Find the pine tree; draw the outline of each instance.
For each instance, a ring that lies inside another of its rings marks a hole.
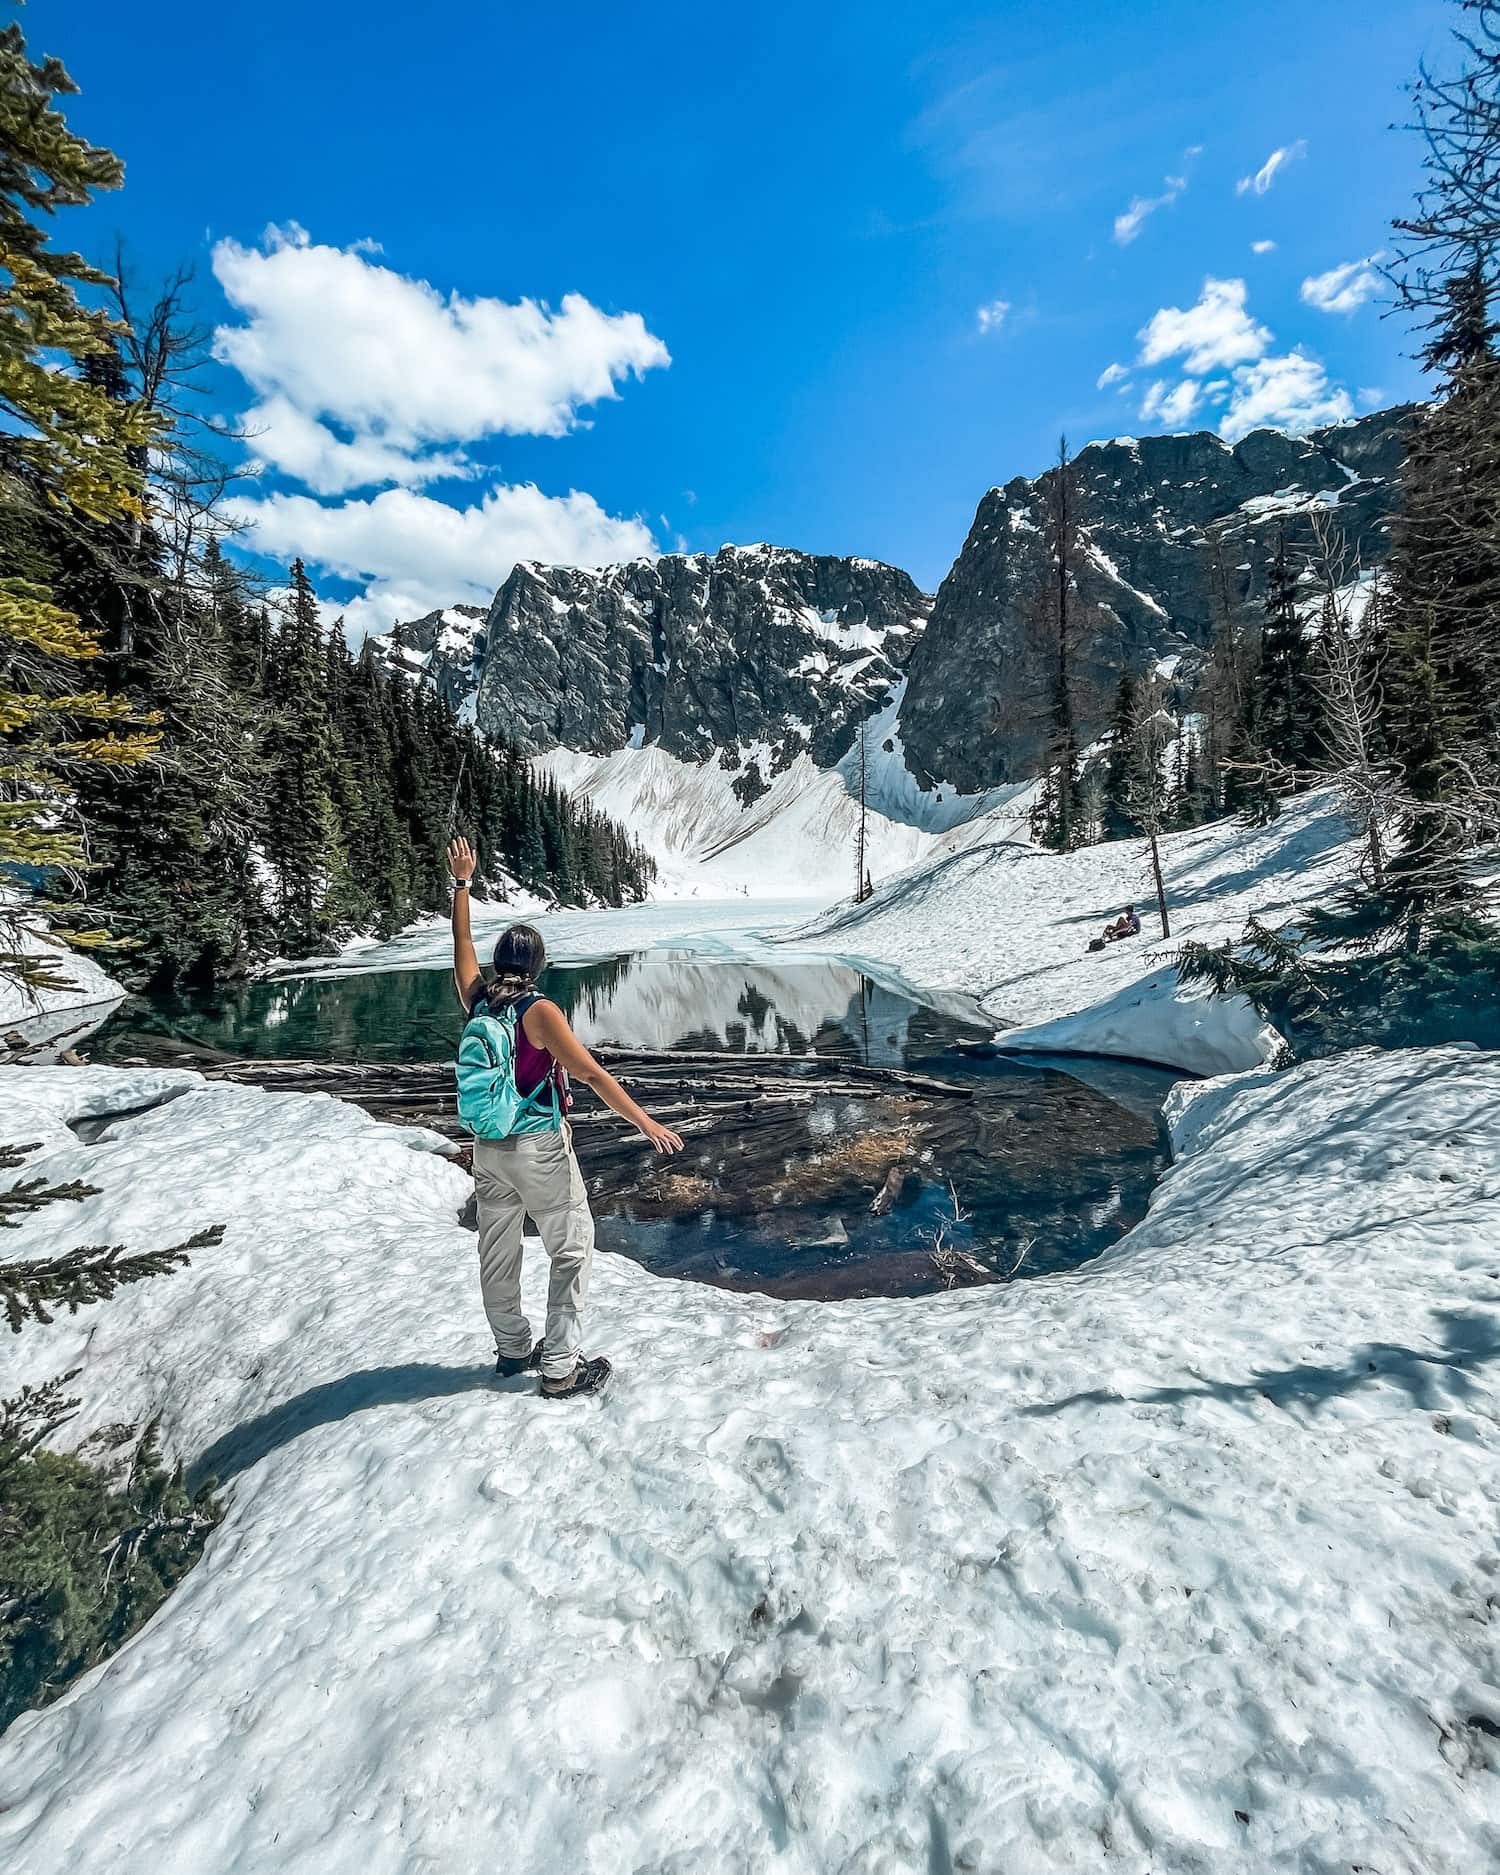
[[[118,187],[124,171],[116,156],[73,135],[55,101],[77,90],[57,60],[30,61],[19,25],[0,30],[0,408],[7,431],[0,460],[0,543],[7,563],[0,581],[0,865],[82,874],[87,865],[87,837],[72,800],[79,775],[104,766],[119,770],[147,759],[159,740],[129,701],[82,685],[77,668],[99,657],[101,637],[25,567],[26,543],[39,530],[119,527],[140,513],[141,455],[152,435],[147,415],[115,397],[88,364],[113,352],[110,322],[79,299],[78,288],[106,283],[77,253],[51,251],[42,221],[60,208],[87,204],[96,191]],[[19,949],[11,920],[0,919],[0,972],[36,986],[66,980]],[[102,938],[74,926],[69,934],[78,944]]]
[[[1105,761],[1102,818],[1102,839],[1113,840],[1129,837],[1135,829],[1129,810],[1129,792],[1134,759],[1132,739],[1136,718],[1138,679],[1128,670],[1121,673],[1109,734],[1109,746]]]
[[[1094,622],[1078,586],[1086,546],[1076,468],[1062,438],[1056,463],[1040,480],[1041,524],[1024,529],[1016,545],[1013,583],[1026,597],[1028,617],[1024,650],[1010,694],[994,700],[992,714],[996,730],[1041,734],[1041,783],[1031,814],[1032,837],[1055,850],[1072,850],[1086,837],[1078,794],[1082,779],[1078,724],[1089,698],[1084,663]]]
[[[1276,552],[1269,572],[1264,625],[1261,633],[1258,680],[1259,713],[1257,742],[1272,770],[1268,785],[1274,785],[1277,777],[1286,788],[1295,788],[1297,777],[1312,766],[1319,748],[1320,704],[1310,673],[1310,644],[1299,602],[1299,582],[1288,556],[1284,527],[1278,533]]]
[[[273,646],[271,700],[274,713],[267,743],[268,783],[265,841],[275,881],[275,908],[281,942],[291,956],[312,953],[333,929],[329,896],[348,863],[336,814],[337,751],[328,704],[326,656],[315,593],[300,559],[291,569],[291,595]]]

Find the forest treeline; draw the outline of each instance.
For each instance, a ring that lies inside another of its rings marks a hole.
[[[293,565],[286,591],[271,599],[223,552],[208,516],[203,549],[174,569],[150,527],[79,528],[36,508],[0,508],[0,565],[37,583],[100,631],[100,689],[154,722],[159,739],[143,762],[90,764],[79,772],[73,806],[87,835],[84,864],[68,872],[82,883],[90,916],[110,929],[112,970],[134,981],[208,980],[238,973],[272,956],[307,956],[361,932],[387,937],[423,913],[445,911],[450,897],[442,848],[456,826],[476,843],[487,890],[511,880],[566,904],[619,904],[642,896],[655,871],[651,859],[616,823],[567,797],[513,749],[459,722],[431,688],[392,671],[369,642],[352,654],[339,620],[327,625],[303,564]]]
[[[513,749],[458,721],[432,688],[394,672],[369,642],[352,654],[339,620],[328,625],[303,565],[293,565],[285,592],[270,598],[223,551],[208,514],[202,549],[174,568],[150,527],[81,528],[33,507],[0,509],[0,563],[36,582],[99,631],[101,689],[154,723],[159,739],[143,762],[90,764],[78,773],[73,807],[86,831],[86,863],[68,873],[82,882],[90,915],[111,931],[110,968],[133,981],[206,980],[236,974],[269,957],[311,955],[356,934],[390,935],[424,913],[445,911],[450,897],[442,848],[456,826],[476,843],[487,890],[512,881],[568,904],[619,904],[642,896],[655,871],[651,859],[616,823],[567,797]]]

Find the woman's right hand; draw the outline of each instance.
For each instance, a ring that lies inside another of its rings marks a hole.
[[[640,1129],[643,1135],[659,1153],[666,1155],[682,1151],[684,1147],[684,1142],[680,1135],[653,1120],[647,1119]]]
[[[453,839],[447,849],[447,861],[453,877],[459,880],[468,880],[472,878],[477,866],[477,858],[468,841],[461,836]]]

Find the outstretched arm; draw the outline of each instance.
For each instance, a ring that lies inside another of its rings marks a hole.
[[[467,1013],[484,983],[471,933],[469,885],[477,865],[477,858],[466,839],[457,836],[446,849],[448,862],[454,882],[462,881],[462,887],[455,886],[452,909],[452,926],[454,950],[454,977],[460,999]]]
[[[637,1128],[659,1153],[670,1154],[684,1149],[681,1136],[650,1118],[611,1074],[598,1063],[575,1035],[562,1011],[552,1002],[538,1001],[528,1008],[523,1018],[528,1038],[548,1050],[574,1080],[590,1086],[609,1107]]]

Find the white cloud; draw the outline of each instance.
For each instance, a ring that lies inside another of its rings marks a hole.
[[[1141,418],[1148,420],[1159,420],[1170,428],[1176,428],[1186,423],[1198,406],[1202,396],[1202,386],[1192,378],[1184,378],[1170,388],[1164,379],[1155,381],[1146,392],[1140,408]]]
[[[1257,427],[1278,427],[1295,432],[1345,420],[1354,414],[1354,403],[1345,389],[1329,382],[1324,366],[1299,348],[1268,357],[1274,335],[1248,314],[1245,281],[1209,278],[1196,305],[1186,309],[1162,307],[1140,333],[1139,365],[1148,366],[1180,358],[1182,377],[1174,384],[1167,378],[1156,378],[1145,391],[1139,414],[1169,427],[1182,427],[1203,403],[1227,403],[1219,422],[1220,435],[1233,442]]]
[[[1307,147],[1305,139],[1299,139],[1291,144],[1275,149],[1257,172],[1241,178],[1236,184],[1236,193],[1242,195],[1249,192],[1262,197],[1268,192],[1281,169],[1287,164],[1305,154]]]
[[[258,499],[237,498],[227,505],[230,517],[243,527],[238,544],[285,562],[299,555],[341,578],[369,581],[362,597],[334,609],[346,613],[352,641],[438,606],[460,602],[487,603],[518,559],[595,566],[655,553],[655,541],[641,520],[611,516],[586,492],[551,498],[529,483],[491,487],[476,506],[460,509],[404,488],[389,489],[373,497],[326,505],[302,494],[274,493]]]
[[[1359,387],[1356,393],[1356,397],[1359,404],[1368,409],[1378,408],[1384,400],[1386,392],[1380,387]]]
[[[1299,293],[1303,302],[1329,313],[1351,313],[1377,292],[1382,284],[1381,276],[1376,270],[1377,263],[1385,257],[1382,251],[1373,255],[1334,267],[1325,272],[1304,279]]]
[[[212,251],[215,276],[243,323],[222,325],[215,333],[215,355],[244,375],[261,400],[246,416],[257,453],[272,466],[326,495],[388,482],[412,486],[469,469],[460,445],[498,434],[562,435],[578,421],[580,408],[616,396],[617,381],[670,363],[668,351],[637,313],[606,314],[578,293],[567,294],[556,311],[532,300],[465,299],[371,262],[367,243],[346,250],[315,243],[294,224],[269,233],[260,249],[221,240]]]
[[[1096,388],[1102,389],[1127,379],[1129,375],[1129,367],[1113,361],[1099,375],[1096,381]]]
[[[1128,245],[1136,239],[1147,219],[1161,208],[1172,206],[1187,187],[1187,177],[1182,175],[1169,175],[1164,178],[1165,187],[1160,195],[1153,197],[1135,196],[1127,209],[1115,217],[1113,225],[1113,238],[1119,245]],[[1199,146],[1184,152],[1190,159],[1199,153]]]
[[[1219,427],[1221,435],[1231,443],[1257,427],[1278,427],[1296,432],[1342,421],[1354,416],[1354,403],[1343,388],[1330,385],[1323,366],[1296,348],[1283,356],[1266,357],[1234,371],[1232,396]]]
[[[1143,343],[1139,362],[1148,366],[1182,355],[1184,371],[1197,376],[1218,367],[1230,367],[1261,357],[1272,343],[1272,334],[1247,314],[1245,281],[1237,279],[1223,280],[1208,277],[1198,302],[1188,309],[1169,307],[1159,309],[1138,335]]]
[[[1273,239],[1262,239],[1251,242],[1251,251],[1258,256],[1266,255],[1276,250],[1277,244]]]
[[[983,335],[999,330],[1012,307],[1009,301],[998,298],[977,308],[976,317],[977,330]]]

